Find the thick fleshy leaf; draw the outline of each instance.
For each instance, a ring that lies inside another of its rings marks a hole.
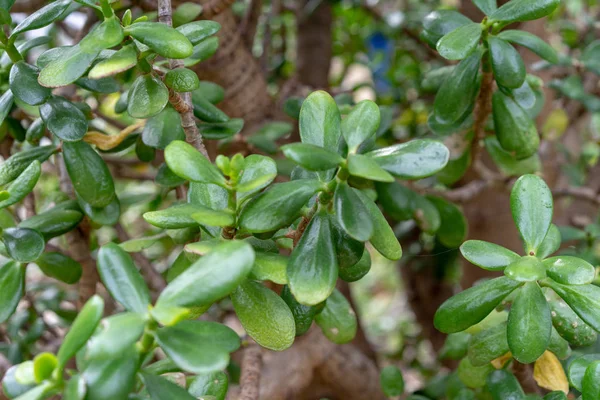
[[[587,354],[573,360],[569,365],[568,374],[569,381],[572,386],[579,391],[583,391],[583,381],[588,367],[594,363],[600,360],[600,354]]]
[[[291,224],[299,215],[302,208],[316,192],[322,189],[322,185],[319,181],[315,180],[302,179],[273,185],[270,189],[262,193],[250,201],[242,211],[238,221],[240,227],[250,232],[261,233],[270,232]]]
[[[228,377],[225,373],[221,371],[210,373],[197,375],[188,388],[189,393],[197,398],[203,396],[214,396],[215,400],[225,400],[228,389],[229,382]]]
[[[23,292],[25,269],[17,261],[9,261],[0,266],[0,322],[6,321],[12,314],[15,310],[23,294]]]
[[[207,321],[183,321],[173,326],[160,328],[156,333],[158,343],[168,356],[181,368],[186,371],[199,374],[212,372],[225,369],[229,362],[229,354],[239,348],[240,340],[236,332],[223,324]]]
[[[176,29],[186,37],[194,46],[210,36],[211,36],[218,32],[221,26],[217,21],[204,20],[200,21],[193,21],[177,27]]]
[[[361,191],[356,191],[365,206],[373,224],[373,234],[369,240],[372,246],[383,256],[390,260],[399,260],[402,255],[402,248],[394,232],[379,208],[376,204]],[[339,245],[338,247],[338,258],[339,256]]]
[[[192,55],[188,57],[183,60],[184,66],[189,68],[197,64],[202,61],[206,60],[214,55],[219,47],[219,41],[218,37],[210,37],[206,39],[201,41],[193,47],[193,51]]]
[[[381,370],[380,377],[380,383],[382,388],[387,397],[400,396],[404,391],[404,379],[402,373],[399,368],[394,365],[388,365]]]
[[[511,307],[508,319],[507,332],[507,336],[509,347],[514,358],[522,363],[527,364],[531,363],[538,359],[547,349],[550,339],[552,328],[551,311],[541,290],[537,282],[527,282],[518,292],[516,297]]]
[[[591,400],[600,398],[600,361],[593,361],[587,368],[582,381],[583,396],[583,400]]]
[[[439,197],[427,196],[427,200],[435,206],[439,213],[441,220],[440,228],[436,232],[437,239],[445,246],[449,248],[454,248],[460,246],[464,241],[467,235],[467,222],[462,210],[455,205]]]
[[[38,231],[28,228],[17,227],[5,229],[2,233],[2,240],[6,248],[7,253],[13,260],[23,263],[35,261],[42,253],[45,247],[45,242],[43,237]]]
[[[365,100],[355,105],[342,121],[341,128],[343,136],[348,146],[350,153],[354,153],[363,142],[375,135],[380,123],[381,117],[379,107],[373,101]]]
[[[468,346],[468,355],[469,359],[474,366],[482,366],[488,364],[493,360],[507,353],[509,350],[507,339],[507,328],[505,323],[501,323],[489,328],[481,331],[476,334],[471,336]]]
[[[309,171],[325,171],[339,166],[345,160],[335,152],[326,149],[317,145],[302,143],[293,143],[281,147],[283,154],[289,159],[297,163]]]
[[[82,376],[78,374],[72,376],[66,384],[65,389],[63,393],[64,397],[63,396],[64,400],[84,400],[87,388],[86,387],[85,382]]]
[[[142,141],[148,146],[159,149],[165,149],[171,142],[176,141],[185,141],[185,133],[181,125],[181,119],[180,115],[176,110],[169,106],[167,106],[158,114],[148,119],[145,124],[142,133]]]
[[[442,9],[434,11],[426,15],[423,21],[423,37],[431,47],[435,47],[437,43],[443,36],[462,26],[472,23],[470,19],[457,11],[453,10]]]
[[[170,283],[157,299],[156,309],[162,305],[187,307],[205,305],[209,305],[230,293],[247,277],[251,270],[255,260],[253,248],[245,242],[237,241],[228,241],[218,246],[207,255],[202,257]],[[200,281],[204,283],[200,287],[196,284]]]
[[[234,226],[235,222],[235,217],[233,213],[229,211],[221,210],[214,210],[207,207],[196,206],[197,210],[190,216],[199,224],[209,226],[223,227]]]
[[[334,204],[336,221],[350,237],[363,242],[369,240],[373,234],[374,226],[366,207],[356,193],[354,189],[345,182],[339,182],[334,193]]]
[[[540,259],[544,259],[555,252],[559,249],[562,241],[560,232],[559,228],[555,225],[551,224],[546,236],[543,241],[540,245],[536,256]]]
[[[108,358],[117,356],[128,349],[138,341],[144,332],[147,317],[141,313],[127,312],[110,316],[110,317],[103,319],[97,333],[87,342],[87,358]]]
[[[276,351],[281,351],[290,347],[293,343],[295,336],[295,324],[293,316],[287,304],[276,293],[258,283],[251,281],[244,281],[230,296],[236,313],[242,325],[248,334],[261,346]]]
[[[50,97],[40,108],[40,115],[50,132],[62,140],[68,142],[78,141],[82,139],[86,133],[88,128],[88,122],[84,114],[79,108],[69,101],[61,97]]]
[[[114,183],[110,172],[105,162],[90,145],[82,141],[76,142],[63,142],[63,155],[67,171],[77,195],[90,205],[99,208],[108,206],[116,197]]]
[[[277,175],[277,166],[274,160],[268,157],[255,154],[247,156],[244,160],[244,165],[243,169],[236,185],[236,190],[238,193],[238,200],[258,191],[265,187],[273,181]]]
[[[98,271],[103,283],[114,299],[123,305],[127,310],[142,313],[146,312],[150,303],[150,295],[144,279],[135,266],[131,257],[128,253],[115,243],[110,243],[101,247],[98,253],[97,260]]]
[[[299,119],[299,125],[300,135],[302,143],[317,145],[333,152],[337,152],[341,135],[341,119],[339,111],[334,99],[327,93],[323,91],[315,91],[308,96],[302,104]]]
[[[120,21],[116,16],[113,16],[105,19],[98,25],[80,41],[79,45],[83,51],[90,52],[99,51],[113,47],[121,43],[124,38],[124,33]]]
[[[508,265],[504,270],[505,275],[512,279],[522,282],[527,282],[540,280],[546,278],[546,271],[544,266],[539,259],[533,256],[524,256]]]
[[[80,264],[71,258],[58,252],[44,252],[35,262],[45,275],[52,277],[66,283],[71,284],[76,283],[80,278],[82,274],[82,268]]]
[[[155,22],[138,22],[125,28],[126,34],[128,34],[147,46],[158,54],[166,58],[183,59],[192,55],[193,51],[192,43],[179,31],[164,24]]]
[[[586,68],[598,75],[600,75],[600,40],[595,40],[586,46],[581,55],[580,59],[583,63]]]
[[[82,213],[73,209],[62,209],[58,207],[55,207],[46,211],[33,216],[21,222],[18,226],[21,228],[30,228],[40,232],[46,241],[47,241],[54,237],[60,236],[76,227],[83,217]]]
[[[539,37],[529,32],[520,30],[506,30],[499,33],[498,37],[509,42],[517,44],[527,48],[545,60],[553,64],[558,63],[559,59],[556,51],[552,47]]]
[[[477,51],[459,63],[442,85],[436,95],[434,103],[434,112],[436,121],[442,125],[451,125],[460,124],[468,115],[473,110],[475,101],[478,91],[478,72],[480,67],[481,53]]]
[[[539,146],[539,136],[534,122],[524,109],[511,98],[502,93],[499,89],[492,95],[492,112],[496,136],[503,149],[512,154],[518,159],[524,159],[530,157],[535,154]]]
[[[38,68],[26,63],[23,61],[19,61],[12,66],[9,77],[10,89],[16,98],[30,105],[38,105],[43,103],[51,94],[51,89],[39,85],[37,78],[39,72]]]
[[[74,82],[85,74],[85,73],[99,54],[99,51],[88,52],[83,50],[77,45],[63,49],[58,56],[46,65],[41,66],[38,59],[38,64],[42,68],[37,81],[43,86],[51,88],[65,86]]]
[[[60,17],[64,13],[71,3],[71,0],[58,0],[47,5],[39,9],[31,14],[17,25],[12,31],[11,37],[20,33],[44,27],[48,25]]]
[[[166,73],[164,78],[164,82],[166,86],[172,89],[177,92],[190,92],[198,88],[200,83],[197,74],[193,71],[189,69],[185,68],[176,68],[178,69],[171,70]]]
[[[204,183],[210,183],[224,186],[226,182],[225,178],[213,164],[197,150],[191,145],[185,142],[177,140],[170,143],[165,150],[165,160],[170,169],[177,175],[190,181]]]
[[[135,346],[132,346],[114,357],[108,358],[98,358],[90,359],[82,373],[87,386],[86,400],[127,399],[128,395],[133,389],[135,382],[135,376],[139,366],[139,353]]]
[[[9,113],[14,101],[14,96],[11,90],[7,89],[0,97],[0,124],[2,124]]]
[[[344,295],[337,290],[334,290],[330,297],[326,301],[324,309],[320,313],[315,316],[315,321],[329,340],[337,344],[342,344],[350,342],[355,337],[357,329],[357,320],[356,315],[350,304]]]
[[[546,184],[540,177],[533,175],[524,175],[516,181],[511,192],[510,201],[513,218],[522,238],[525,243],[525,250],[528,255],[536,255],[539,247],[545,238],[551,223],[553,211],[553,206],[552,193]]]
[[[257,251],[255,257],[255,263],[250,274],[250,279],[265,280],[269,280],[278,284],[283,285],[288,283],[287,268],[289,258],[285,256],[275,253],[261,252]]]
[[[161,376],[146,373],[142,373],[141,376],[146,389],[152,400],[172,399],[183,400],[194,400],[197,398],[190,394],[182,387]]]
[[[93,79],[99,79],[114,75],[132,68],[137,65],[137,53],[133,45],[126,45],[108,58],[103,60],[96,64],[94,66],[88,73],[88,78]]]
[[[449,333],[460,332],[481,321],[509,294],[522,284],[506,277],[499,277],[482,283],[472,287],[452,297],[442,304],[434,316],[434,324],[437,329],[445,333]]]
[[[548,351],[552,352],[555,356],[561,359],[567,359],[571,354],[571,349],[568,341],[561,337],[557,330],[553,326],[550,341],[548,347]],[[554,316],[553,318],[553,325],[554,323]],[[551,309],[551,315],[552,313],[552,307]]]
[[[77,201],[80,208],[84,213],[87,216],[96,224],[101,225],[111,226],[116,224],[120,218],[121,208],[119,199],[115,196],[111,202],[107,206],[101,207],[95,207],[88,203],[77,194]]]
[[[486,380],[486,384],[493,400],[521,400],[525,399],[525,394],[519,382],[511,372],[503,369],[499,369],[490,373]]]
[[[365,249],[359,261],[352,265],[339,267],[339,278],[347,282],[353,282],[357,281],[361,279],[370,271],[372,263],[371,258],[369,251]]]
[[[588,324],[597,331],[600,331],[600,315],[597,311],[600,306],[600,287],[591,284],[571,286],[563,285],[549,280],[543,282],[558,294],[584,322]]]
[[[503,149],[496,137],[489,136],[484,139],[485,147],[496,165],[503,174],[509,176],[518,176],[538,172],[541,168],[541,162],[537,153],[528,158],[519,160],[512,154]]]
[[[168,102],[168,89],[159,78],[148,74],[138,77],[132,86],[128,93],[128,100],[127,111],[131,117],[143,119],[153,116],[161,112],[165,107]]]
[[[6,199],[0,201],[0,208],[4,208],[14,204],[20,201],[28,195],[32,191],[40,176],[41,172],[41,166],[39,161],[35,160],[5,189],[8,191],[9,195]]]
[[[574,346],[581,347],[588,346],[596,342],[597,336],[597,332],[586,323],[582,321],[579,317],[566,303],[566,302],[554,294],[551,298],[547,292],[548,302],[551,309],[553,325],[558,334]]]
[[[376,150],[366,154],[373,158],[384,170],[401,179],[420,179],[434,174],[442,169],[447,164],[449,157],[449,151],[441,142],[428,139],[419,139],[405,143],[391,146]]]
[[[313,217],[292,253],[287,266],[287,272],[290,290],[298,302],[305,305],[315,305],[327,299],[334,289],[338,275],[338,265],[331,232],[330,218],[325,210],[321,210]]]
[[[204,95],[200,90],[196,90],[192,92],[192,102],[194,109],[194,115],[201,120],[206,122],[215,123],[224,122],[229,121],[229,117],[222,111],[217,107],[207,98]]]
[[[506,3],[495,11],[489,17],[490,20],[507,22],[526,21],[538,19],[543,17],[555,10],[560,3],[560,0],[513,0]]]
[[[186,203],[184,204],[175,205],[163,210],[154,211],[143,214],[143,218],[149,223],[155,226],[166,229],[178,229],[198,226],[198,222],[192,217],[192,214],[202,210],[201,206],[193,204]]]
[[[525,80],[526,74],[525,64],[522,58],[515,48],[508,42],[495,36],[491,36],[487,40],[492,67],[495,79],[499,85],[510,88],[517,88],[521,86]]]
[[[69,331],[66,335],[57,354],[59,368],[64,367],[69,359],[76,354],[79,349],[82,348],[94,332],[103,315],[104,305],[104,301],[97,295],[95,295],[88,300],[75,319]]]
[[[547,271],[548,276],[559,283],[569,285],[580,285],[592,283],[595,277],[595,268],[586,261],[580,258],[572,256],[556,256],[544,260],[543,264]]]
[[[489,15],[494,12],[497,8],[497,5],[496,0],[473,0],[473,2],[484,14]]]
[[[481,37],[482,31],[481,25],[477,23],[470,23],[454,30],[442,37],[437,43],[436,47],[441,56],[450,60],[461,60],[468,56],[477,46]]]
[[[360,154],[350,154],[348,157],[347,167],[350,175],[375,181],[384,182],[392,182],[395,180],[393,176],[380,166],[373,158]]]
[[[484,366],[478,367],[472,365],[468,357],[464,357],[460,362],[457,371],[457,376],[461,383],[465,385],[470,388],[476,389],[477,388],[482,388],[486,383],[486,379],[489,375],[495,368],[490,364]]]
[[[296,337],[305,334],[310,328],[314,318],[322,309],[324,307],[324,303],[314,306],[307,306],[299,303],[290,291],[288,286],[284,286],[281,293],[281,296],[290,309],[294,318],[296,330]]]

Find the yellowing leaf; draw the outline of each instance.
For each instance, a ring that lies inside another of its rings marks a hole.
[[[507,353],[491,361],[491,364],[497,369],[502,369],[507,362],[512,358],[512,356],[511,352],[507,352]]]
[[[143,127],[145,121],[141,121],[124,129],[116,135],[109,135],[103,134],[99,132],[93,131],[87,132],[83,138],[84,141],[90,144],[94,145],[101,150],[109,150],[119,145],[129,134],[133,132],[139,128]]]
[[[535,362],[534,369],[534,379],[540,387],[553,391],[558,390],[568,394],[569,388],[569,384],[565,373],[560,362],[556,356],[549,351],[545,351],[543,355]]]

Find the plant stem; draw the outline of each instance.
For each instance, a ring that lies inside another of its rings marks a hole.
[[[262,363],[262,359],[261,348],[255,344],[250,344],[244,351],[242,362],[242,368],[240,382],[241,392],[238,400],[259,400],[259,393]]]
[[[0,30],[0,42],[4,44],[5,48],[5,50],[7,54],[13,63],[23,60],[23,58],[19,52],[16,48],[13,41],[8,38],[7,37],[5,33],[1,28]]]

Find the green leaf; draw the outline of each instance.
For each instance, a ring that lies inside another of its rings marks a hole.
[[[495,79],[499,85],[510,88],[518,88],[524,83],[526,75],[526,71],[524,62],[522,58],[515,48],[511,44],[504,40],[494,36],[490,36],[487,40],[492,67]]]
[[[57,58],[44,65],[40,65],[39,59],[38,64],[42,69],[39,74],[38,81],[42,86],[52,88],[65,86],[71,84],[84,75],[93,62],[97,57],[99,53],[97,51],[93,52],[88,52],[84,51],[77,45],[61,50],[60,54],[56,54]]]
[[[28,195],[33,189],[37,182],[41,174],[41,166],[39,161],[35,160],[6,188],[9,194],[7,198],[0,201],[0,208],[4,208],[14,204],[20,201]]]
[[[91,358],[82,373],[87,386],[87,391],[86,400],[127,399],[128,395],[133,389],[136,381],[135,376],[139,366],[139,354],[135,347],[132,346],[114,357],[108,358]]]
[[[511,372],[503,369],[499,369],[489,374],[486,381],[487,387],[491,394],[493,400],[520,400],[525,399],[525,394],[519,382]]]
[[[17,25],[12,31],[11,38],[16,36],[17,34],[28,31],[41,28],[48,25],[58,19],[67,9],[72,2],[69,0],[58,0],[47,5],[39,9],[31,14]]]
[[[308,96],[302,104],[299,119],[299,125],[300,135],[302,143],[316,145],[333,152],[337,152],[341,135],[341,119],[340,114],[334,99],[327,93],[323,91],[315,91]]]
[[[42,253],[44,251],[45,245],[44,239],[38,231],[28,228],[17,227],[5,229],[2,233],[2,241],[6,248],[8,255],[14,260],[18,262],[25,263],[35,261]]]
[[[582,391],[583,389],[583,381],[587,370],[589,366],[598,361],[600,361],[600,354],[587,354],[580,357],[576,358],[569,364],[568,371],[568,376],[570,384],[577,390]]]
[[[459,364],[457,372],[457,376],[463,384],[470,388],[476,389],[481,388],[486,385],[486,379],[490,373],[494,370],[493,366],[489,364],[479,367],[472,365],[468,357],[464,357]]]
[[[23,61],[19,61],[12,66],[9,77],[10,89],[16,98],[30,105],[38,105],[43,103],[51,94],[51,90],[47,88],[40,86],[37,79],[39,73],[39,69]]]
[[[380,375],[380,384],[382,388],[385,395],[389,397],[398,396],[402,395],[404,391],[404,381],[402,373],[399,368],[393,365],[388,365],[381,370]]]
[[[547,271],[548,276],[559,283],[569,285],[582,285],[592,283],[595,277],[595,268],[586,261],[580,258],[572,256],[556,256],[544,260],[543,264]]]
[[[184,68],[178,68],[173,70],[169,70],[165,75],[164,80],[165,85],[177,92],[190,92],[198,88],[200,82],[198,77],[196,73],[190,69]]]
[[[495,359],[507,353],[509,350],[507,339],[507,328],[505,323],[501,323],[489,328],[481,331],[476,334],[471,336],[468,346],[468,357],[471,363],[475,366],[483,366],[489,363]]]
[[[105,162],[90,145],[82,141],[76,142],[63,142],[63,155],[66,168],[74,188],[78,196],[91,206],[100,208],[108,206],[116,197],[114,183],[110,172]]]
[[[277,166],[274,160],[265,156],[255,154],[251,154],[244,159],[244,165],[243,169],[236,185],[238,200],[258,191],[267,186],[274,180],[277,175]]]
[[[5,373],[2,380],[2,388],[4,392],[3,394],[9,398],[16,398],[21,395],[27,392],[35,387],[35,382],[22,382],[18,377],[16,373],[19,368],[20,370],[24,362],[10,367]]]
[[[484,14],[489,15],[493,13],[497,8],[497,5],[496,0],[473,0],[473,2]]]
[[[563,360],[568,358],[571,354],[571,349],[568,341],[561,337],[557,330],[553,326],[550,341],[548,347],[548,351],[550,351],[556,355],[556,357]],[[554,324],[554,317],[553,322]],[[551,311],[552,314],[552,308]]]
[[[500,277],[489,280],[465,290],[445,301],[439,308],[434,317],[434,324],[437,329],[445,333],[451,333],[463,331],[481,321],[507,296],[518,287],[523,284],[506,277]]]
[[[98,295],[94,295],[86,302],[74,321],[69,331],[66,335],[57,354],[58,362],[58,368],[62,369],[70,358],[76,354],[79,349],[83,347],[94,332],[102,316],[104,308],[104,301]]]
[[[76,227],[84,216],[81,212],[70,209],[61,209],[55,206],[54,208],[31,217],[21,222],[18,226],[21,228],[30,228],[40,232],[46,241],[70,231]]]
[[[543,399],[544,400],[568,400],[568,399],[565,393],[561,391],[552,391],[544,396]]]
[[[197,375],[189,386],[188,390],[191,395],[196,397],[209,396],[214,396],[215,400],[225,400],[229,384],[228,377],[223,371],[218,371],[212,373]]]
[[[148,289],[142,276],[136,268],[130,255],[118,245],[114,243],[110,243],[101,247],[98,253],[97,262],[98,271],[103,283],[113,298],[123,305],[129,311],[142,313],[146,312],[150,303],[150,297]]]
[[[79,280],[82,274],[82,268],[80,264],[71,258],[58,252],[44,252],[35,262],[45,275],[59,280],[68,284],[74,284]]]
[[[118,45],[124,40],[124,32],[118,17],[113,16],[105,19],[102,23],[98,25],[80,41],[79,45],[82,50],[86,52],[95,52],[110,48]]]
[[[317,145],[302,143],[292,143],[281,147],[283,154],[289,159],[297,163],[309,171],[326,171],[340,166],[345,160],[335,152],[326,149]]]
[[[86,357],[90,359],[99,358],[110,358],[119,356],[123,352],[124,352],[138,341],[142,335],[146,324],[146,316],[141,313],[126,312],[111,316],[102,320],[101,326],[98,331],[88,342]]]
[[[582,383],[583,395],[583,399],[587,400],[587,399],[591,400],[595,399],[600,398],[600,361],[594,361],[587,367],[584,376]]]
[[[484,143],[487,151],[490,155],[495,163],[503,174],[509,176],[521,176],[519,175],[534,173],[541,170],[541,162],[537,153],[528,158],[519,160],[512,154],[503,149],[497,139],[493,136],[489,136],[484,139]]]
[[[560,3],[560,0],[511,0],[499,8],[488,17],[492,21],[513,22],[519,21],[520,22],[538,19],[548,15],[556,9]]]
[[[20,263],[13,261],[9,261],[0,266],[0,322],[6,321],[14,312],[23,294],[24,284],[25,268],[20,265]]]
[[[120,218],[121,208],[119,199],[115,196],[111,202],[106,207],[95,207],[89,204],[78,195],[77,196],[77,202],[82,211],[96,224],[110,226],[116,224]]]
[[[412,141],[375,150],[367,154],[375,160],[384,170],[401,179],[420,179],[434,174],[442,169],[447,164],[449,157],[449,152],[445,145],[439,141],[428,139],[418,139]]]
[[[517,295],[511,307],[508,319],[507,332],[507,336],[509,347],[514,358],[520,362],[526,364],[532,363],[540,357],[547,349],[550,339],[552,327],[551,312],[544,296],[537,282],[527,282],[517,293]]]
[[[81,375],[76,374],[72,376],[66,384],[65,389],[63,394],[64,396],[64,400],[85,400],[86,388],[85,381]]]
[[[199,97],[208,101],[212,104],[216,104],[220,102],[224,99],[225,95],[224,88],[213,82],[207,81],[200,81],[200,87],[192,93],[192,102],[194,102],[195,95]],[[217,22],[205,20],[196,22],[206,22],[215,23]],[[287,125],[286,123],[283,124]]]
[[[554,294],[551,298],[547,292],[548,302],[551,309],[553,325],[559,335],[573,345],[579,347],[588,346],[596,342],[597,334],[589,325],[582,321],[574,311],[560,298]]]
[[[185,133],[181,125],[181,118],[179,113],[173,108],[167,105],[161,112],[147,120],[142,133],[142,141],[148,146],[160,149],[165,149],[171,142],[176,141],[185,141]]]
[[[119,92],[120,87],[119,83],[111,77],[106,78],[96,79],[80,78],[74,83],[91,92],[107,94]]]
[[[193,52],[191,56],[183,60],[184,66],[186,67],[190,67],[195,65],[202,61],[206,60],[211,57],[215,54],[219,46],[219,41],[218,37],[210,37],[206,39],[201,41],[193,47]]]
[[[512,189],[510,198],[511,210],[515,223],[525,244],[525,250],[528,255],[536,255],[536,254],[548,231],[551,223],[553,211],[553,206],[552,193],[544,181],[536,175],[524,175],[516,181]]]
[[[526,111],[522,108],[513,100],[498,90],[492,95],[492,112],[496,134],[497,138],[503,149],[514,155],[518,159],[524,159],[530,157],[535,154],[539,146],[539,136],[534,122],[529,116]]]
[[[543,241],[540,245],[538,249],[537,257],[542,260],[557,251],[560,247],[562,241],[561,238],[561,234],[558,227],[552,223]]]
[[[96,64],[94,66],[88,73],[88,78],[93,79],[99,79],[115,75],[130,69],[137,65],[137,53],[133,45],[126,45],[108,58],[103,60]]]
[[[540,260],[533,256],[524,256],[508,265],[504,271],[504,274],[511,279],[521,282],[529,282],[544,279],[546,276],[546,271],[544,266],[540,261]]]
[[[449,248],[455,248],[461,245],[464,241],[467,235],[467,221],[463,213],[460,208],[440,197],[429,196],[425,197],[435,206],[439,213],[441,220],[440,228],[436,232],[437,239],[445,246]]]
[[[372,158],[361,154],[350,154],[348,157],[348,161],[347,165],[350,175],[375,181],[386,182],[393,182],[395,179]]]
[[[157,342],[169,357],[181,368],[186,371],[199,374],[217,371],[226,368],[229,362],[229,353],[233,352],[239,348],[240,340],[238,336],[233,330],[222,324],[208,321],[183,321],[173,326],[160,328],[156,333]]]
[[[198,128],[200,133],[207,139],[214,140],[229,139],[233,136],[241,132],[244,126],[244,120],[240,118],[229,119],[225,122],[203,123],[198,124]]]
[[[305,305],[315,305],[327,299],[335,287],[338,274],[338,265],[332,237],[329,216],[325,210],[320,210],[311,220],[291,255],[287,267],[287,272],[289,283],[289,288],[298,302]]]
[[[296,337],[305,334],[311,327],[314,317],[321,311],[324,306],[324,303],[314,306],[307,306],[298,302],[290,291],[288,286],[284,286],[281,293],[281,296],[290,309],[294,318],[296,330]]]
[[[194,400],[197,398],[190,394],[183,388],[163,377],[156,375],[145,373],[141,373],[141,376],[147,391],[151,399],[156,400],[170,399],[185,400]]]
[[[292,313],[283,299],[269,289],[253,281],[245,281],[230,295],[236,313],[242,325],[248,334],[261,346],[276,351],[281,351],[290,347],[293,343],[295,336],[295,325]]]
[[[261,233],[273,231],[289,225],[298,217],[301,210],[313,195],[322,188],[322,184],[316,180],[303,179],[273,185],[266,191],[253,198],[244,208],[241,213],[238,220],[240,227],[250,232]]]
[[[343,280],[347,282],[353,282],[357,281],[361,279],[370,271],[371,267],[371,259],[369,251],[364,250],[361,257],[355,264],[343,266],[341,264],[339,267],[339,277]]]
[[[466,119],[474,107],[476,97],[479,89],[478,78],[478,74],[480,66],[481,53],[477,51],[472,54],[459,63],[442,85],[436,95],[434,102],[434,113],[436,121],[440,124],[445,125],[452,125],[459,124]]]
[[[600,51],[600,40],[595,40],[586,46],[581,55],[580,59],[583,63],[586,68],[591,71],[600,76],[600,63],[599,59]]]
[[[426,15],[423,21],[423,37],[428,44],[432,47],[435,47],[437,43],[442,37],[460,27],[472,23],[471,19],[454,10],[443,9],[434,11]]]
[[[549,280],[543,282],[558,294],[573,310],[581,319],[597,331],[600,331],[600,315],[597,310],[600,305],[600,287],[589,284],[585,285],[567,286]]]
[[[324,308],[320,313],[315,316],[315,321],[329,340],[337,344],[342,344],[347,343],[354,339],[357,329],[357,320],[356,315],[349,302],[341,292],[336,289],[327,300]]]
[[[206,20],[199,21],[194,21],[177,27],[176,29],[186,37],[194,46],[198,44],[205,39],[215,34],[220,30],[221,26],[218,22],[214,21]]]
[[[40,108],[40,115],[47,127],[49,131],[60,139],[67,142],[80,141],[87,132],[88,126],[88,122],[82,111],[69,101],[61,97],[50,97]]]
[[[280,285],[284,285],[288,283],[287,271],[288,257],[276,253],[256,252],[255,259],[255,263],[250,274],[250,279],[263,280],[269,280]]]
[[[196,205],[197,209],[191,216],[198,224],[210,226],[226,227],[235,225],[235,217],[232,212],[224,211],[219,211],[211,209],[207,207],[203,209],[201,206],[197,206]]]
[[[539,37],[529,32],[520,30],[506,30],[499,33],[497,37],[512,43],[518,44],[527,48],[550,63],[555,64],[559,62],[559,58],[557,52],[552,47]]]
[[[125,28],[125,33],[133,37],[140,42],[146,45],[153,51],[166,58],[183,59],[192,55],[194,49],[191,42],[179,31],[164,24],[155,22],[137,22]]]
[[[420,229],[427,233],[432,235],[436,233],[440,227],[441,223],[441,216],[434,204],[424,197],[417,194],[414,199],[413,207],[414,207],[412,216]]]
[[[176,27],[194,20],[199,17],[202,12],[203,7],[199,4],[196,4],[192,2],[185,2],[177,6],[173,13],[173,26]]]
[[[147,74],[138,77],[133,84],[128,94],[128,100],[127,111],[131,117],[142,119],[148,118],[161,112],[165,107],[168,102],[168,89],[158,77]]]
[[[437,43],[436,47],[440,55],[445,58],[451,60],[462,60],[475,50],[481,37],[482,31],[481,25],[477,23],[469,23],[469,24],[459,27],[442,37]]]
[[[207,255],[202,257],[170,283],[157,299],[156,309],[162,305],[188,307],[192,306],[209,305],[230,293],[247,277],[251,270],[255,260],[253,248],[245,242],[235,241],[228,241],[218,246]],[[201,281],[203,283],[200,288],[196,283]]]
[[[208,183],[216,184],[225,187],[226,180],[216,167],[205,157],[191,145],[185,142],[177,140],[170,143],[165,150],[165,160],[170,169],[177,175],[185,179],[193,182]]]
[[[390,260],[399,260],[402,255],[402,248],[394,232],[388,223],[385,217],[380,210],[378,206],[361,191],[356,192],[364,204],[373,224],[373,234],[369,240],[371,244],[381,255]],[[338,245],[338,258],[340,249]]]
[[[332,239],[334,243],[336,256],[338,263],[338,267],[343,268],[350,267],[359,262],[365,250],[365,243],[354,239],[349,236],[336,221],[332,216],[330,219],[331,224],[330,228],[332,232]],[[361,198],[364,203],[364,197]],[[357,192],[358,195],[361,192]]]
[[[0,97],[0,124],[2,124],[6,118],[10,111],[14,101],[14,96],[11,90],[7,89]]]
[[[198,226],[198,222],[192,218],[192,214],[203,209],[195,204],[184,203],[186,204],[181,204],[175,205],[163,210],[148,212],[143,214],[143,218],[152,225],[166,229],[179,229],[189,227],[194,227]]]
[[[46,398],[52,394],[55,390],[53,382],[46,381],[41,384],[16,398],[15,400],[41,400]]]
[[[360,102],[355,106],[352,109],[341,122],[341,130],[344,138],[348,146],[350,153],[355,153],[360,145],[368,139],[375,135],[380,124],[381,117],[379,107],[373,101],[365,100]]]
[[[339,182],[335,190],[333,200],[334,204],[336,221],[349,236],[359,241],[366,241],[370,239],[374,232],[373,223],[367,210],[364,204],[358,196],[353,188],[349,186],[346,182]]]

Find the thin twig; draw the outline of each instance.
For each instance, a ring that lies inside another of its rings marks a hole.
[[[573,197],[579,199],[588,201],[594,204],[600,204],[600,195],[596,191],[589,187],[575,187],[571,186],[564,188],[560,189],[556,189],[552,191],[553,196],[558,197]]]
[[[260,381],[262,365],[262,357],[261,348],[255,344],[250,344],[244,351],[242,362],[240,383],[241,391],[239,398],[239,400],[259,400],[259,395]]]
[[[485,179],[490,178],[489,174],[486,173],[487,168],[481,163],[481,150],[483,146],[483,140],[485,136],[485,124],[491,112],[491,101],[493,90],[493,74],[490,72],[483,72],[483,76],[479,93],[476,102],[474,113],[474,137],[471,150],[471,155],[473,164],[480,176]]]

